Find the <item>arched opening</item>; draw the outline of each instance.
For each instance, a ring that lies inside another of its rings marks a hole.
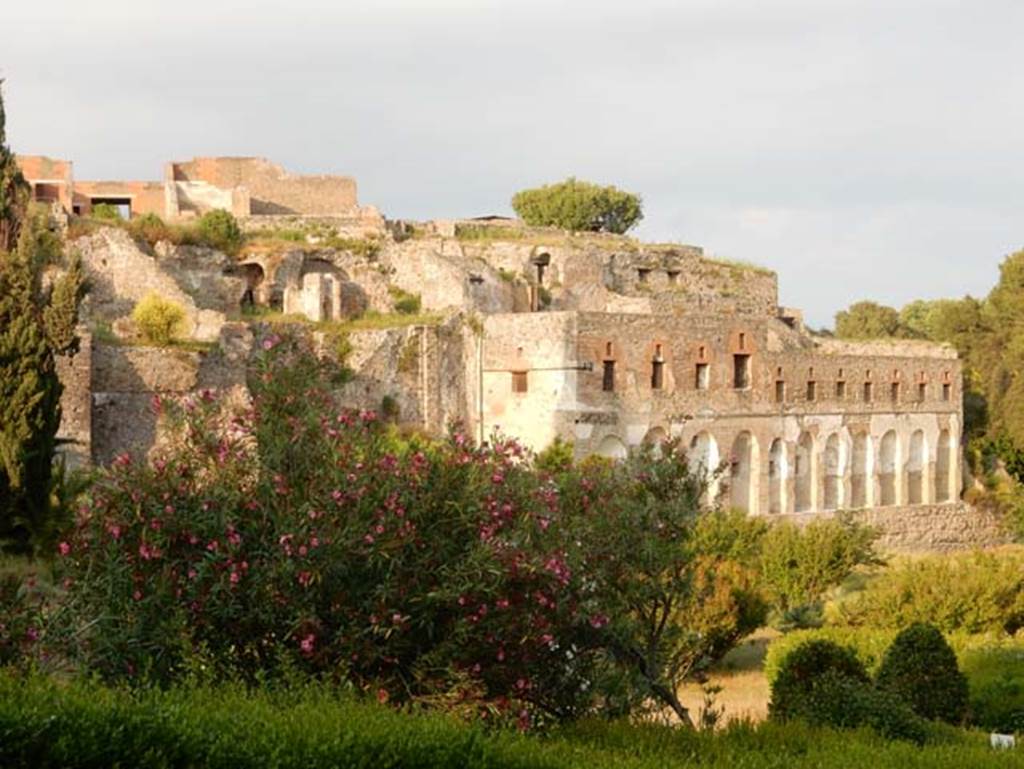
[[[927,444],[923,431],[917,430],[911,436],[909,447],[907,466],[907,476],[908,490],[907,495],[909,504],[921,504],[927,501],[926,470],[928,462],[927,457]]]
[[[951,465],[952,443],[949,431],[945,429],[940,432],[937,448],[935,474],[936,502],[949,502],[952,497],[950,471]]]
[[[889,506],[898,504],[898,482],[897,475],[899,464],[898,440],[895,431],[890,430],[882,436],[879,451],[879,482],[880,502],[881,506]]]
[[[824,456],[824,509],[829,510],[836,510],[843,506],[843,485],[845,470],[845,458],[843,454],[843,447],[837,433],[833,433],[826,441]]]
[[[732,447],[730,462],[730,503],[732,507],[753,514],[757,514],[759,456],[756,440],[749,432],[744,431],[737,436]]]
[[[781,438],[777,438],[772,442],[769,452],[769,513],[776,514],[786,511],[786,480],[788,476],[788,465],[785,444]]]
[[[661,456],[663,443],[668,439],[668,435],[665,429],[661,427],[653,427],[648,431],[643,440],[644,445],[650,447],[655,456]]]
[[[262,303],[258,294],[260,287],[264,280],[265,276],[263,267],[257,263],[243,263],[239,268],[242,277],[245,281],[245,288],[240,303],[243,309],[253,307],[258,303]]]
[[[859,433],[854,436],[851,479],[851,507],[855,509],[870,506],[872,493],[872,447],[870,439],[866,433]]]
[[[794,466],[795,495],[795,512],[802,512],[812,510],[813,500],[814,469],[813,464],[813,440],[809,433],[802,433],[796,447]]]
[[[714,504],[718,496],[718,470],[720,463],[720,456],[717,442],[708,432],[702,431],[692,438],[688,455],[688,460],[690,471],[702,479],[706,487],[706,498],[709,503]]]
[[[603,438],[598,447],[597,453],[601,456],[616,460],[620,460],[626,458],[628,452],[626,447],[622,440],[612,434]]]

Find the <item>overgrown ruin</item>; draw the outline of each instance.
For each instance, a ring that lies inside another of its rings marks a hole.
[[[245,371],[261,311],[306,329],[326,351],[339,333],[346,335],[346,362],[356,375],[340,392],[350,406],[388,410],[400,423],[438,434],[457,421],[480,440],[499,430],[540,451],[557,438],[572,442],[577,457],[595,454],[618,458],[639,444],[679,438],[709,477],[714,498],[755,515],[807,518],[847,509],[884,529],[887,547],[944,549],[998,541],[1001,535],[991,518],[961,503],[962,373],[954,349],[925,342],[846,342],[809,334],[798,311],[779,307],[776,274],[758,267],[710,260],[697,246],[644,244],[625,237],[532,229],[507,219],[413,222],[387,220],[371,207],[359,207],[354,179],[293,175],[261,158],[204,158],[166,164],[162,182],[76,182],[69,162],[33,156],[18,158],[38,200],[52,205],[57,219],[87,215],[98,202],[119,206],[128,217],[152,212],[173,223],[219,208],[233,212],[250,238],[237,258],[206,248],[161,242],[149,249],[120,227],[104,227],[69,243],[81,252],[90,279],[81,352],[65,367],[64,434],[78,463],[104,463],[120,452],[146,453],[160,437],[159,417],[150,406],[153,396],[216,388],[245,399]],[[152,290],[186,308],[193,347],[153,348],[133,344],[128,316],[136,301]]]

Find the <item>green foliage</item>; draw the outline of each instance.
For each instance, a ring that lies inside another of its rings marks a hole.
[[[8,251],[14,248],[20,233],[20,226],[29,205],[31,190],[21,173],[14,155],[6,144],[5,113],[2,91],[0,91],[0,252]],[[0,90],[4,81],[0,78]]]
[[[868,684],[870,679],[863,665],[851,649],[825,640],[813,639],[802,642],[791,649],[781,661],[776,674],[771,681],[771,697],[768,714],[774,719],[784,720],[806,716],[813,699],[815,682],[826,674],[830,674],[863,684]]]
[[[57,447],[56,435],[61,420],[60,401],[62,387],[56,372],[56,356],[73,352],[77,343],[74,332],[82,289],[82,272],[75,257],[67,269],[48,289],[42,285],[42,270],[60,261],[60,242],[48,229],[45,215],[30,215],[19,227],[20,233],[16,252],[0,252],[0,540],[16,551],[46,550],[54,544],[49,539],[66,504],[55,494],[59,490],[52,466]]]
[[[782,621],[801,616],[801,610],[811,607],[813,616],[817,614],[827,591],[842,583],[857,567],[876,564],[880,562],[872,547],[878,533],[873,529],[842,517],[832,519],[818,520],[801,527],[791,523],[784,523],[770,528],[763,539],[761,560],[762,580],[769,599]]]
[[[769,685],[773,683],[785,658],[796,648],[810,641],[825,641],[852,650],[870,676],[875,676],[884,655],[898,631],[894,629],[882,629],[835,627],[826,626],[819,628],[794,630],[774,640],[768,647],[764,662],[764,673]]]
[[[902,628],[917,622],[933,624],[945,632],[959,631],[969,633],[995,632],[1012,634],[1024,627],[1024,552],[1014,549],[935,556],[900,560],[870,579],[862,590],[829,607],[828,619],[833,624],[872,628]]]
[[[318,769],[322,767],[416,767],[422,769],[572,769],[583,766],[593,769],[736,769],[820,769],[827,766],[854,769],[1002,769],[1021,765],[1013,754],[992,752],[984,735],[949,732],[920,746],[904,741],[891,742],[864,731],[838,731],[797,722],[760,724],[738,723],[719,731],[694,732],[655,725],[590,720],[536,736],[482,727],[435,714],[397,712],[316,686],[276,690],[249,690],[236,686],[205,687],[197,686],[131,692],[78,680],[60,682],[36,676],[27,679],[0,674],[0,764],[11,769],[57,767],[68,769],[120,766],[201,766],[210,769]]]
[[[909,705],[915,713],[924,718],[957,724],[963,721],[967,710],[968,692],[967,680],[958,667],[955,654],[937,627],[923,623],[916,623],[899,632],[884,656],[876,679],[878,687],[894,694]]]
[[[606,232],[624,234],[642,219],[642,204],[639,196],[618,189],[613,186],[601,186],[569,177],[566,181],[517,192],[512,199],[512,206],[518,216],[531,226],[553,226],[572,231]]]
[[[391,285],[389,292],[393,300],[393,306],[395,311],[401,315],[416,315],[420,313],[422,304],[420,295],[407,292],[400,288]]]
[[[133,218],[128,223],[127,227],[130,233],[137,239],[152,247],[162,240],[175,244],[181,243],[185,238],[181,229],[177,227],[172,227],[164,222],[157,214],[149,212]]]
[[[981,728],[1002,733],[1024,733],[1024,638],[1000,643],[989,642],[966,648],[959,653],[960,665],[968,679],[970,692],[969,711],[971,723]]]
[[[184,334],[186,329],[186,312],[179,303],[165,299],[155,292],[149,292],[138,302],[132,312],[132,321],[144,341],[155,346],[168,346]]]
[[[912,333],[901,321],[899,312],[893,308],[870,301],[860,301],[850,306],[847,310],[838,312],[835,318],[835,335],[843,339],[874,339],[912,336]]]
[[[236,254],[241,248],[244,238],[240,228],[234,216],[228,211],[218,209],[207,212],[200,218],[196,228],[198,234],[204,243],[225,253],[231,255]]]
[[[119,209],[116,205],[105,203],[99,203],[91,207],[91,217],[96,220],[105,221],[119,222],[123,220]]]
[[[873,686],[862,664],[852,650],[824,640],[809,640],[801,643],[791,650],[782,661],[771,687],[770,718],[781,721],[799,719],[814,725],[851,729],[867,726],[887,739],[901,739],[923,743],[928,735],[925,724],[896,694]]]
[[[555,474],[567,471],[574,466],[574,444],[570,441],[565,441],[556,436],[555,440],[539,453],[535,460],[535,466],[539,472]]]

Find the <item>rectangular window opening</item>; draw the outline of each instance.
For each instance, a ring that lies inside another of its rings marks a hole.
[[[526,371],[521,371],[517,372],[512,372],[512,393],[524,393],[528,392],[528,376]]]
[[[651,271],[650,269],[638,269],[637,272],[638,283],[644,283],[648,282],[648,278]]]
[[[710,374],[710,367],[708,363],[697,363],[695,367],[695,389],[700,390],[709,390]]]
[[[895,403],[899,402],[900,398],[900,382],[892,382],[890,389],[890,397],[892,402]]]
[[[659,390],[663,388],[664,380],[664,361],[658,360],[652,360],[651,377],[651,389]]]
[[[918,402],[922,403],[926,400],[927,392],[927,387],[926,383],[918,383],[918,391],[917,398]]]
[[[782,380],[777,380],[775,383],[775,402],[780,403],[784,402],[785,398],[785,382]]]
[[[863,401],[866,403],[870,403],[873,399],[873,382],[865,382],[863,386]]]
[[[816,381],[812,380],[807,382],[806,394],[806,398],[808,402],[812,402],[816,401],[817,395]]]
[[[748,354],[734,354],[734,389],[749,389],[751,382],[751,356]]]
[[[603,391],[610,392],[615,390],[615,360],[605,360],[603,363],[603,376],[602,387]]]
[[[846,396],[846,382],[841,380],[836,382],[835,391],[835,395],[837,400],[844,400]]]
[[[951,400],[951,395],[952,387],[950,383],[943,383],[942,388],[942,399],[947,402]]]

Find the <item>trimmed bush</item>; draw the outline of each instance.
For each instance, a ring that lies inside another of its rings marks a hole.
[[[841,677],[855,683],[866,685],[871,682],[867,672],[852,650],[824,640],[811,640],[797,646],[785,657],[771,685],[771,700],[769,704],[769,713],[772,718],[780,720],[803,716],[813,707],[814,689],[818,681],[827,674]]]
[[[218,209],[205,213],[200,219],[196,228],[198,235],[205,244],[222,251],[227,254],[232,255],[238,252],[244,240],[244,236],[235,218],[230,212]]]
[[[868,727],[884,737],[923,743],[927,736],[926,724],[895,693],[875,687],[852,650],[824,640],[810,640],[794,648],[784,660],[772,684],[769,714],[773,720],[783,721],[798,719],[813,725],[849,729]]]
[[[132,320],[144,341],[157,346],[168,346],[185,332],[186,314],[181,305],[173,301],[165,299],[153,291],[138,302],[132,313]]]
[[[876,674],[885,653],[896,634],[896,630],[876,630],[861,628],[847,628],[825,627],[814,629],[807,629],[792,631],[776,639],[769,645],[764,662],[764,672],[769,684],[773,684],[780,671],[783,662],[793,650],[810,641],[827,641],[852,650],[871,677]]]
[[[918,622],[900,632],[885,654],[876,679],[879,687],[892,692],[908,703],[915,713],[927,719],[958,723],[963,721],[967,709],[968,691],[967,680],[958,667],[955,654],[939,630],[933,626]]]

